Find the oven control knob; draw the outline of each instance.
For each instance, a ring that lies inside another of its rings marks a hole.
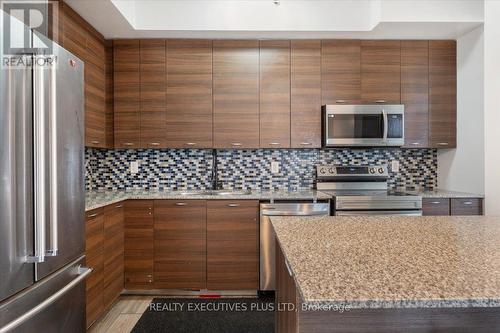
[[[381,175],[382,174],[384,173],[384,169],[383,168],[379,168],[378,171]]]
[[[370,174],[374,174],[376,172],[374,168],[370,168],[369,170]]]
[[[328,172],[331,174],[334,174],[335,173],[335,169],[333,168],[329,168]]]
[[[321,174],[325,174],[326,172],[326,168],[320,168],[320,172]]]

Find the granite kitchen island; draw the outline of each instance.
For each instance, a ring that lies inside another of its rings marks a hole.
[[[277,239],[277,302],[295,304],[295,311],[278,311],[278,332],[500,332],[500,217],[366,217],[329,217],[317,218],[283,217],[271,218]]]

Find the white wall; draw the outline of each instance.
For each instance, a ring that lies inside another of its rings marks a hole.
[[[500,19],[500,1],[492,0],[486,0],[485,5],[484,44],[484,74],[485,72],[484,89],[485,127],[485,213],[488,215],[500,215]]]
[[[483,28],[482,26],[457,39],[457,149],[443,150],[438,150],[438,188],[484,194],[484,109],[483,105],[484,91],[483,85],[484,79],[483,71],[484,59],[484,51]]]

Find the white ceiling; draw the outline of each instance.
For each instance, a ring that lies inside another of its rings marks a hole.
[[[64,0],[107,38],[296,38],[386,38],[427,39],[450,38],[454,39],[482,24],[484,11],[483,0],[281,0],[278,6],[271,0]]]

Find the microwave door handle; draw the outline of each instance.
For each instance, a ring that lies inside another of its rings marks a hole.
[[[388,119],[387,112],[383,109],[382,108],[383,124],[383,140],[384,142],[387,141],[388,131]]]

